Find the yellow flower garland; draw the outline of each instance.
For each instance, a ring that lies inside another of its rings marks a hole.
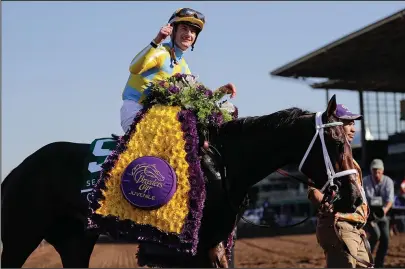
[[[186,153],[184,149],[185,143],[183,136],[184,134],[181,128],[181,123],[177,120],[177,115],[181,108],[177,106],[170,106],[154,105],[137,125],[136,130],[130,139],[127,145],[127,149],[121,153],[118,159],[105,182],[106,188],[102,192],[105,199],[99,202],[100,208],[95,212],[104,216],[112,215],[117,217],[122,220],[129,219],[139,224],[149,224],[164,232],[167,232],[180,234],[189,211],[188,206],[188,193],[190,189],[188,168],[189,166],[185,159]],[[177,189],[172,198],[168,203],[157,209],[151,210],[144,210],[133,206],[126,200],[121,191],[120,184],[122,175],[126,167],[134,160],[143,156],[152,156],[159,157],[167,161],[173,168],[177,177]]]

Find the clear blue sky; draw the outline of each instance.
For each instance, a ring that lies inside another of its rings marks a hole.
[[[194,8],[204,13],[207,19],[206,27],[198,40],[194,52],[187,52],[186,58],[193,73],[198,74],[203,82],[213,89],[231,81],[237,85],[238,95],[233,102],[239,107],[241,116],[266,114],[292,106],[296,106],[315,111],[325,109],[325,92],[313,90],[303,84],[271,78],[268,72],[282,65],[349,33],[404,8],[404,2],[346,2],[68,2],[2,2],[2,143],[1,152],[2,178],[32,152],[48,143],[60,140],[89,143],[95,138],[121,132],[119,112],[121,105],[121,94],[128,76],[128,66],[133,57],[153,38],[175,9],[185,6]],[[344,103],[355,112],[359,111],[357,94],[351,92],[337,91],[337,100]]]

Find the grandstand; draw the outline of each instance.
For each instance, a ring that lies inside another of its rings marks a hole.
[[[405,58],[405,9],[404,9],[339,39],[316,50],[271,72],[271,76],[289,78],[293,80],[301,79],[307,81],[310,87],[317,90],[324,89],[328,101],[330,89],[356,91],[359,97],[360,113],[364,115],[364,119],[361,123],[361,136],[359,148],[353,147],[355,157],[367,174],[369,164],[373,158],[382,158],[386,164],[386,173],[398,182],[405,177],[405,67],[403,63]]]
[[[360,163],[364,174],[368,174],[368,166],[373,158],[380,158],[384,160],[386,173],[398,183],[405,178],[405,65],[403,64],[405,57],[405,8],[386,18],[367,26],[300,58],[270,72],[271,76],[289,78],[293,81],[302,80],[307,81],[309,86],[315,90],[323,89],[326,93],[326,100],[329,101],[329,89],[357,91],[359,97],[360,113],[365,117],[361,124],[361,129],[353,144],[353,156]],[[306,195],[306,188],[303,184],[274,173],[255,185],[252,191],[255,203],[251,206],[258,208],[267,200],[276,213],[286,208],[294,215],[298,214],[302,218],[313,212]],[[289,173],[302,176],[296,168],[288,167]]]

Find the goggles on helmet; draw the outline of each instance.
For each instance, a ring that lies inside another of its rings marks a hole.
[[[171,23],[180,22],[187,22],[197,27],[200,31],[203,29],[205,22],[205,16],[201,13],[197,11],[190,8],[183,8],[176,10],[170,18],[169,21],[170,25]]]

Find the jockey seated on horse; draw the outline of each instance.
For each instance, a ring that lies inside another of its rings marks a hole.
[[[130,74],[122,95],[123,103],[121,110],[121,125],[125,133],[129,129],[138,111],[143,108],[142,103],[148,93],[148,89],[151,82],[155,82],[159,80],[165,79],[177,73],[187,74],[191,74],[189,67],[183,55],[185,51],[191,47],[193,51],[198,36],[203,29],[205,24],[205,16],[199,12],[189,8],[180,8],[173,13],[168,22],[168,24],[162,27],[156,37],[140,52],[135,57],[132,61],[129,68]],[[235,95],[236,91],[234,84],[227,84],[217,89],[230,94],[232,99]],[[172,41],[162,43],[169,35]]]

